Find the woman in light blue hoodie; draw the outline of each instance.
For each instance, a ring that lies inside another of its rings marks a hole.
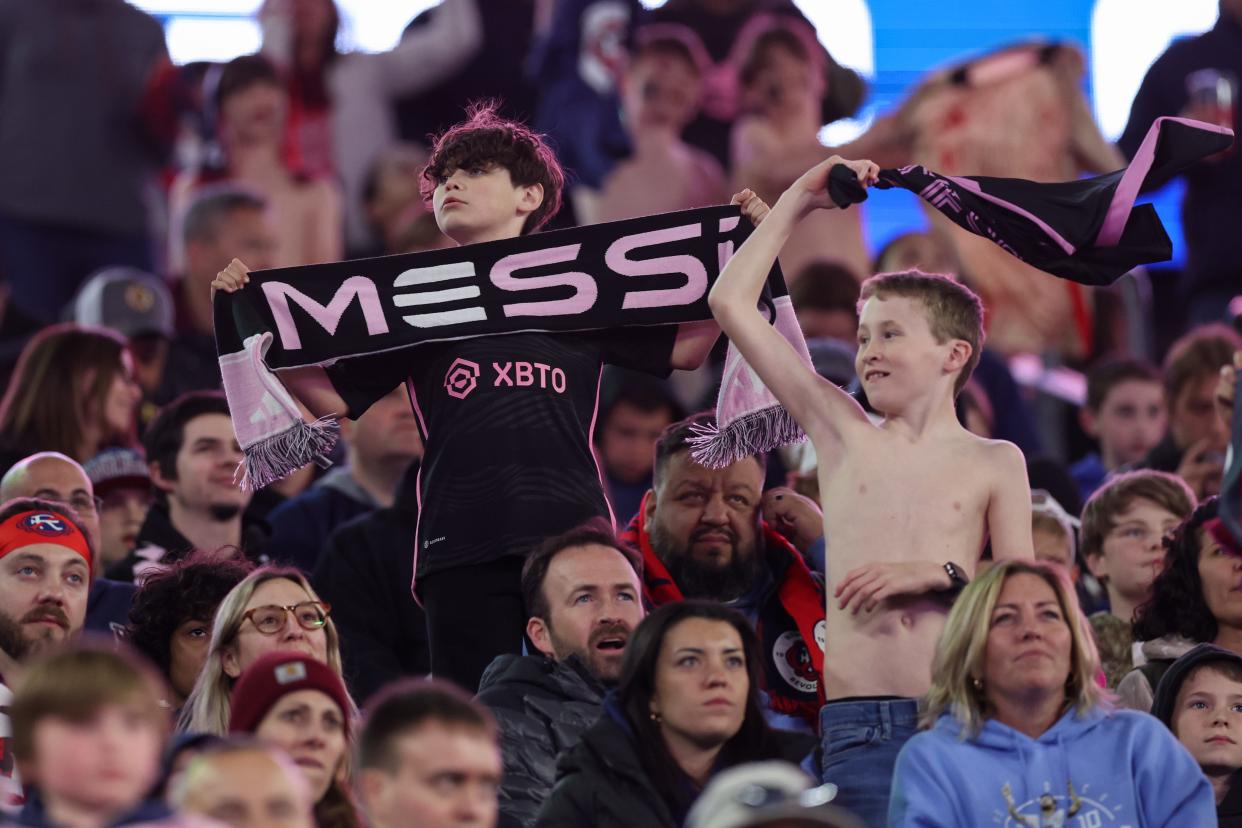
[[[1099,660],[1088,623],[1079,609],[1072,586],[1062,570],[1037,562],[1005,561],[993,567],[963,590],[949,616],[935,654],[932,688],[927,697],[923,724],[932,728],[912,738],[898,756],[889,811],[889,828],[996,826],[1003,828],[1077,828],[1083,826],[1146,828],[1195,828],[1216,825],[1213,789],[1190,755],[1158,720],[1146,714],[1114,709],[1098,682]]]

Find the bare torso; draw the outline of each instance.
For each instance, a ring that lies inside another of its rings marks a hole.
[[[819,475],[827,546],[827,594],[825,678],[828,699],[881,695],[918,697],[929,690],[932,655],[949,609],[948,602],[938,595],[903,596],[883,602],[872,611],[840,609],[832,593],[850,571],[865,564],[929,561],[941,564],[952,560],[972,575],[986,540],[986,518],[993,489],[984,456],[990,444],[963,431],[951,439],[913,443],[907,438],[879,428],[869,429],[845,451],[836,450],[836,463],[822,462],[834,454],[822,450]]]

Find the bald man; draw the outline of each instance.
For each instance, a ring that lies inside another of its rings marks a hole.
[[[37,498],[67,505],[73,509],[96,550],[100,543],[99,515],[91,481],[81,466],[71,458],[57,452],[41,452],[26,457],[14,464],[0,481],[0,504],[18,497]],[[135,585],[97,577],[102,565],[97,559],[92,571],[96,574],[89,592],[85,629],[109,633],[125,626],[135,590]]]
[[[169,797],[170,803],[179,813],[204,816],[234,828],[314,828],[312,795],[304,776],[294,764],[280,752],[248,739],[234,739],[208,749],[191,760],[182,774],[172,785]]]

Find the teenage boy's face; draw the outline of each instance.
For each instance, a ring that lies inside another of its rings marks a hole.
[[[1152,583],[1164,566],[1165,556],[1162,539],[1177,527],[1181,520],[1178,516],[1149,500],[1136,498],[1129,507],[1114,517],[1113,528],[1104,536],[1101,554],[1091,556],[1091,568],[1096,577],[1107,578],[1110,589],[1132,600],[1142,600],[1149,597]]]
[[[1184,680],[1177,694],[1172,720],[1172,729],[1182,743],[1205,771],[1230,772],[1242,768],[1242,684],[1229,678],[1207,664],[1196,669]]]
[[[1130,380],[1118,384],[1107,393],[1095,418],[1094,431],[1105,457],[1118,465],[1139,461],[1162,439],[1167,423],[1167,410],[1162,386],[1156,382],[1141,380]]]
[[[175,460],[177,475],[176,480],[171,482],[171,496],[177,500],[188,510],[213,512],[228,518],[245,508],[250,500],[250,493],[242,490],[234,480],[235,471],[243,456],[234,435],[228,415],[211,413],[201,415],[190,420],[184,425],[182,443]]]
[[[871,404],[882,413],[900,412],[913,397],[925,392],[945,371],[945,361],[952,347],[952,342],[938,343],[932,334],[926,306],[921,300],[902,296],[873,296],[864,303],[860,316],[858,335],[858,349],[855,359],[856,372]]]
[[[477,165],[448,171],[433,192],[433,208],[437,223],[442,232],[460,245],[520,235],[524,219],[542,200],[531,193],[538,187],[515,186],[507,169],[497,165]]]
[[[157,778],[164,734],[152,712],[142,710],[131,704],[104,704],[83,722],[48,716],[35,725],[33,735],[35,780],[46,802],[66,802],[101,813],[115,813],[130,809],[144,798]]]

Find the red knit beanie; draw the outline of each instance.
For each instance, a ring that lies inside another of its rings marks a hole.
[[[348,693],[340,677],[327,665],[302,653],[290,652],[272,652],[261,657],[242,673],[232,690],[229,729],[231,733],[252,733],[277,701],[287,694],[308,689],[321,691],[335,701],[341,711],[347,736],[350,729],[350,705]]]

